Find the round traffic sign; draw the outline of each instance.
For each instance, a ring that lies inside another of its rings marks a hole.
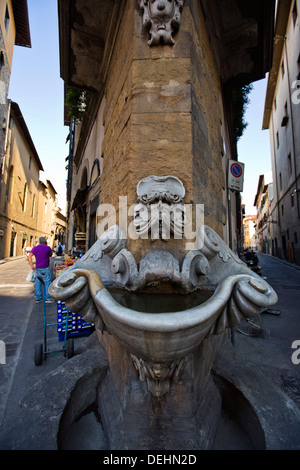
[[[242,168],[240,164],[235,162],[235,163],[232,164],[230,170],[232,175],[237,178],[241,177],[242,173]]]

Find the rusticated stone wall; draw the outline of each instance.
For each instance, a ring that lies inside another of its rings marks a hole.
[[[222,235],[223,224],[225,220],[225,209],[223,205],[223,194],[225,185],[224,174],[222,167],[222,147],[221,126],[222,112],[220,80],[207,33],[205,21],[197,1],[186,1],[183,11],[180,29],[174,37],[175,45],[163,45],[149,47],[147,33],[142,28],[142,13],[136,2],[129,2],[121,23],[107,75],[104,118],[105,135],[102,146],[103,168],[101,179],[101,191],[100,202],[113,204],[117,209],[119,196],[127,196],[129,205],[136,203],[136,185],[143,178],[152,174],[160,176],[173,175],[181,178],[186,190],[185,204],[205,204],[205,223]],[[185,244],[178,240],[147,242],[143,240],[129,241],[128,246],[138,259],[150,249],[163,247],[171,250],[181,258],[185,255]]]

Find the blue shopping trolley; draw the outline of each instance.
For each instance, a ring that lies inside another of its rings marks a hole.
[[[63,352],[65,357],[70,358],[74,356],[74,338],[68,338],[68,330],[69,312],[67,311],[63,322],[60,323],[60,327],[63,331],[63,344],[61,348],[56,350],[50,350],[47,343],[47,331],[48,327],[57,326],[59,322],[51,323],[47,323],[46,306],[45,298],[46,296],[46,290],[45,283],[41,277],[37,278],[41,281],[43,288],[43,343],[36,344],[34,354],[34,361],[36,366],[41,365],[44,359],[46,359],[48,355]]]

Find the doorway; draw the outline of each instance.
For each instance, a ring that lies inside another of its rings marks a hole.
[[[16,252],[16,240],[17,232],[13,231],[11,233],[10,253],[9,257],[10,256],[11,257],[15,256]]]
[[[282,255],[283,259],[287,259],[287,251],[286,240],[286,236],[284,235],[282,235]]]

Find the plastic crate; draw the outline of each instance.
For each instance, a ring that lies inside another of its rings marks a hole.
[[[89,336],[94,330],[94,324],[89,322],[84,321],[81,315],[71,312],[69,312],[65,305],[65,301],[57,301],[57,329],[59,341],[64,341],[65,337],[65,331],[67,326],[67,338],[71,337],[82,336]],[[68,317],[68,324],[66,321]]]

